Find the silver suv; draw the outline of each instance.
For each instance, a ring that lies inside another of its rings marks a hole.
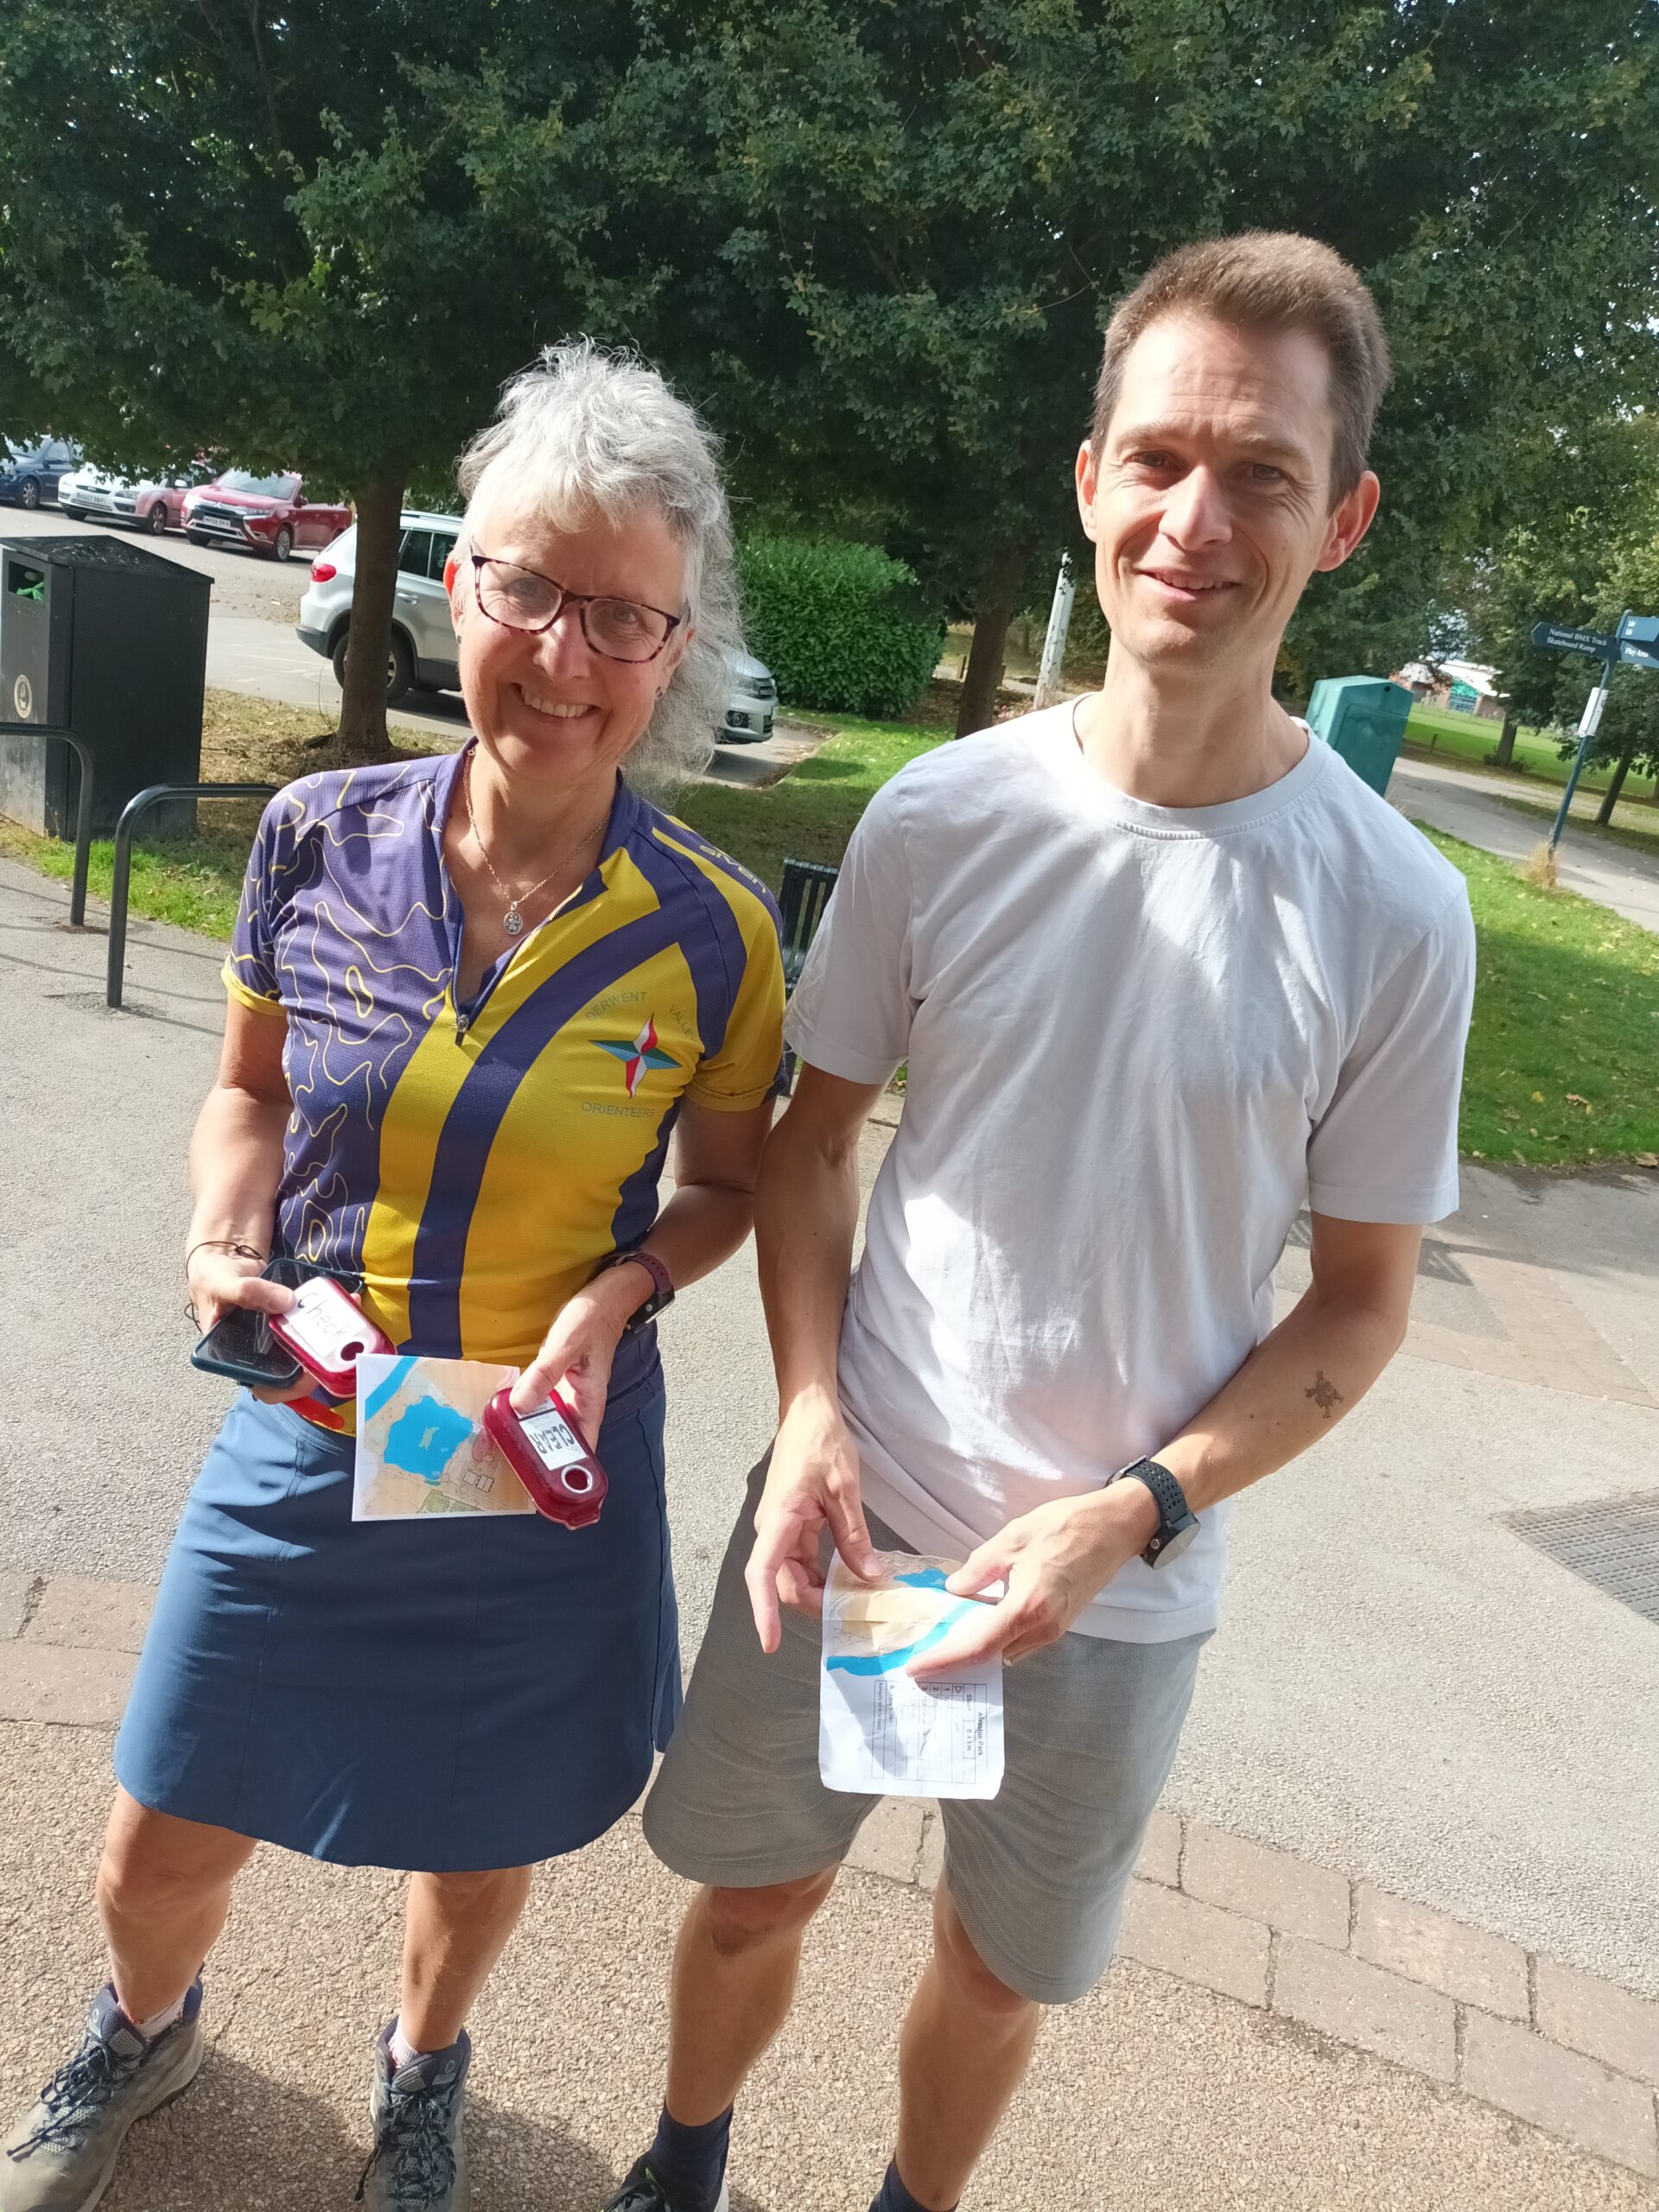
[[[455,639],[442,576],[462,524],[460,518],[410,509],[404,513],[387,672],[387,702],[398,702],[413,688],[432,690],[458,687]],[[302,642],[330,660],[342,688],[353,590],[357,528],[354,523],[327,545],[313,563],[310,586],[301,600],[296,632]]]
[[[443,569],[461,529],[461,518],[410,509],[404,513],[387,675],[387,702],[395,703],[412,690],[435,690],[459,689],[455,637],[443,582]],[[301,599],[296,633],[302,643],[330,660],[342,688],[354,581],[357,526],[353,524],[331,543],[313,563],[310,587]],[[758,744],[772,735],[778,692],[767,667],[745,653],[734,659],[720,741]]]

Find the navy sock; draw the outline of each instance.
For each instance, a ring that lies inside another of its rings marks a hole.
[[[895,2162],[890,2163],[880,2190],[871,2209],[871,2212],[931,2212],[931,2209],[924,2206],[911,2194],[899,2176]],[[955,2208],[950,2208],[950,2212],[955,2212]]]
[[[698,2126],[687,2126],[675,2120],[664,2106],[656,2139],[646,2156],[645,2164],[671,2198],[677,2212],[715,2212],[724,2177],[733,2114],[731,2107],[713,2120]]]

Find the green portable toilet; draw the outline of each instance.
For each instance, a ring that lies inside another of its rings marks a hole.
[[[1385,795],[1394,765],[1403,740],[1413,696],[1407,688],[1388,680],[1356,676],[1319,681],[1314,687],[1306,717],[1316,737],[1325,741],[1378,795]]]

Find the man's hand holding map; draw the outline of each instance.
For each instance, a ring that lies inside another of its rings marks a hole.
[[[861,1582],[836,1555],[824,1588],[820,1709],[820,1775],[827,1787],[855,1792],[938,1797],[988,1798],[996,1796],[1003,1773],[1002,1679],[1000,1656],[931,1681],[917,1681],[906,1671],[912,1661],[941,1641],[978,1601],[953,1597],[944,1586],[956,1563],[887,1552],[876,1554],[883,1572],[875,1582]]]

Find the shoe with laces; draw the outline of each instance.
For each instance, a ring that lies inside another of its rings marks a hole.
[[[461,2096],[471,2056],[471,2044],[465,2032],[446,2050],[417,2056],[404,2066],[394,2069],[390,2051],[395,2021],[384,2029],[378,2041],[369,2102],[374,2145],[359,2183],[355,2198],[375,2212],[465,2212],[469,2201]]]
[[[671,2197],[651,2170],[644,2156],[634,2163],[618,2191],[603,2209],[603,2212],[686,2212],[685,2206]],[[723,2182],[714,2212],[729,2212],[729,2194]]]
[[[203,2055],[199,2022],[201,1989],[198,1980],[188,1993],[181,2019],[148,2043],[123,2012],[111,1986],[106,1984],[92,2002],[81,2045],[42,2090],[35,2105],[0,2145],[0,2212],[92,2212],[109,2184],[123,2142],[131,2125],[181,2094],[195,2077]]]

